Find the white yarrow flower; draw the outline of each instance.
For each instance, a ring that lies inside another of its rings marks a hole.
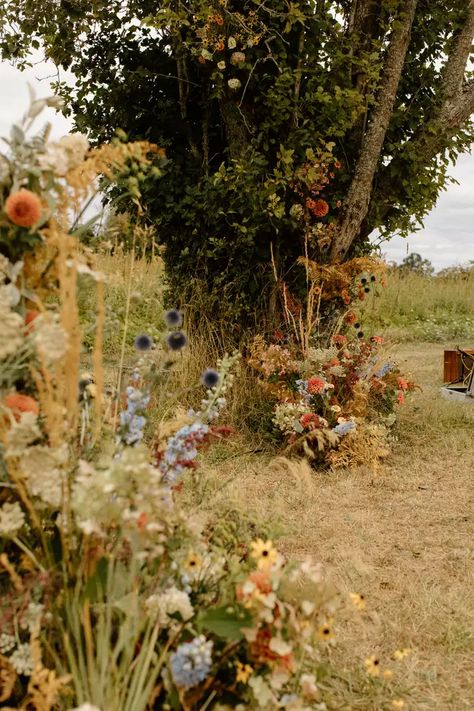
[[[234,90],[238,90],[241,86],[241,81],[237,78],[230,78],[227,83],[230,89]]]
[[[188,620],[193,616],[194,611],[187,593],[175,587],[174,586],[162,593],[149,596],[145,603],[146,608],[150,616],[156,617],[158,622],[163,627],[169,627],[173,622],[172,615],[178,612],[184,621]]]
[[[0,509],[0,536],[9,538],[15,536],[25,523],[25,517],[21,508],[17,502],[11,503],[6,502]]]

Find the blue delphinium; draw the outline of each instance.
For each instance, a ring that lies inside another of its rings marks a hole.
[[[209,425],[196,420],[193,424],[182,426],[173,436],[168,439],[165,451],[159,467],[163,474],[163,479],[169,483],[175,483],[178,477],[186,468],[190,468],[194,460],[198,454],[197,445],[203,441],[209,432]]]
[[[311,399],[311,395],[309,393],[307,389],[308,387],[308,380],[299,379],[295,381],[295,384],[297,388],[298,393],[302,396],[305,401],[309,401]]]
[[[333,432],[341,436],[348,434],[349,432],[354,430],[358,426],[352,421],[348,421],[339,424],[333,428]]]
[[[141,414],[146,408],[150,399],[150,395],[144,393],[140,390],[132,386],[128,386],[126,390],[127,408],[120,413],[120,419],[121,431],[120,435],[123,442],[128,445],[134,445],[140,442],[144,434],[143,430],[146,423],[146,418]]]
[[[171,655],[170,660],[172,675],[177,686],[184,689],[188,689],[196,686],[207,678],[211,670],[212,664],[212,649],[213,645],[212,641],[207,641],[202,634],[190,642],[184,643],[178,646],[177,650]]]
[[[395,365],[391,362],[386,362],[375,374],[376,377],[381,378],[383,377],[394,369]]]

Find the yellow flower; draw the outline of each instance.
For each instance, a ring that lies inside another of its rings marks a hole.
[[[401,661],[411,654],[412,649],[408,648],[403,648],[396,650],[393,654],[393,658],[397,661]]]
[[[260,569],[270,568],[278,559],[278,553],[270,540],[264,542],[262,539],[258,539],[250,544],[252,549],[251,555],[257,562],[257,567]]]
[[[391,703],[391,706],[396,709],[401,709],[405,708],[405,702],[401,699],[393,699]]]
[[[366,668],[367,673],[371,676],[376,677],[380,675],[380,661],[375,655],[371,655],[370,657],[366,659],[364,663]]]
[[[202,560],[196,553],[190,552],[187,557],[184,564],[185,568],[191,571],[195,571],[199,570],[202,566]]]
[[[365,609],[366,605],[365,599],[363,595],[356,593],[350,592],[349,596],[353,604],[357,609],[361,611]]]
[[[237,661],[237,667],[236,682],[238,683],[240,682],[246,684],[253,672],[253,668],[247,664],[243,664],[239,661]]]
[[[334,635],[333,626],[332,628],[333,619],[329,619],[325,624],[321,625],[317,631],[317,637],[322,640],[327,641],[333,639]]]

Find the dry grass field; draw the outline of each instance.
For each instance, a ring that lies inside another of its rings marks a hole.
[[[301,558],[310,553],[322,562],[333,580],[345,591],[356,590],[366,596],[370,621],[363,636],[349,624],[341,636],[346,661],[353,663],[354,654],[363,658],[371,654],[389,655],[395,648],[410,647],[414,651],[408,662],[409,675],[402,681],[409,694],[407,708],[422,711],[465,711],[474,709],[474,685],[471,678],[474,655],[474,464],[473,440],[474,426],[474,405],[458,404],[440,398],[443,345],[427,343],[396,346],[395,352],[400,364],[415,377],[424,390],[401,409],[393,453],[379,474],[362,469],[335,473],[310,472],[301,466],[289,467],[262,454],[239,454],[247,444],[237,439],[231,447],[211,456],[215,463],[198,486],[199,507],[224,515],[235,506],[248,512],[280,535],[279,545],[287,556]],[[348,698],[348,709],[378,709],[369,699]]]

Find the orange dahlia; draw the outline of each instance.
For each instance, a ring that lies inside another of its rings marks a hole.
[[[329,211],[329,206],[326,201],[322,199],[315,200],[315,204],[312,210],[314,215],[318,217],[323,217],[327,215]]]
[[[4,399],[4,403],[12,412],[16,420],[19,420],[22,413],[30,412],[36,415],[39,415],[39,405],[32,397],[22,394],[16,393],[12,393]]]
[[[310,394],[317,394],[323,391],[326,384],[323,379],[315,376],[308,379],[307,384],[307,389]]]
[[[37,223],[41,217],[42,209],[41,201],[38,195],[26,189],[23,188],[18,191],[10,194],[5,203],[5,212],[11,222],[20,227],[31,227]]]

